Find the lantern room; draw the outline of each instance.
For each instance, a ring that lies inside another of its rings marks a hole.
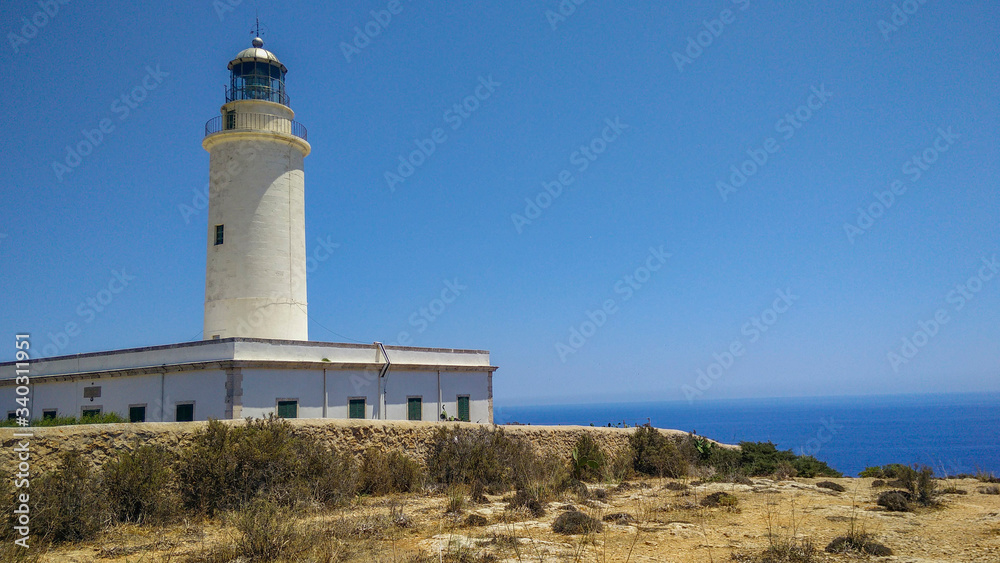
[[[289,100],[285,90],[285,76],[288,70],[272,53],[262,48],[264,43],[262,39],[258,37],[253,39],[252,46],[238,53],[228,66],[231,73],[231,82],[226,94],[226,103],[241,100],[258,100],[269,101],[289,106]]]

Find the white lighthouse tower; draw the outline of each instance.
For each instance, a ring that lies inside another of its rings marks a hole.
[[[210,154],[210,183],[204,329],[204,339],[243,337],[308,341],[303,160],[310,151],[305,128],[295,121],[285,87],[286,67],[270,52],[262,48],[264,41],[258,37],[228,64],[232,76],[221,115],[208,121],[203,146]]]

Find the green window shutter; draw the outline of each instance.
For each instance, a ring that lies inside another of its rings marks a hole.
[[[288,401],[278,401],[277,406],[277,416],[281,418],[297,418],[297,401],[290,400]]]
[[[176,406],[176,415],[175,420],[178,422],[186,422],[194,420],[194,404],[180,404]]]
[[[349,418],[355,419],[365,419],[365,409],[366,411],[365,399],[349,399]]]
[[[458,397],[458,416],[459,420],[464,421],[471,421],[470,412],[470,398],[466,396],[467,397]]]
[[[422,399],[419,397],[408,398],[407,420],[422,420]]]
[[[101,409],[83,409],[81,418],[86,417],[95,417],[101,414]]]
[[[136,423],[137,422],[145,422],[146,414],[146,406],[133,406],[129,408],[129,416],[130,422]]]

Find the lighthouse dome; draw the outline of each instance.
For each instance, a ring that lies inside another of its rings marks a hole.
[[[228,68],[232,70],[235,65],[247,62],[263,62],[274,66],[280,68],[282,72],[287,72],[287,69],[273,53],[263,48],[264,42],[260,37],[255,37],[252,42],[252,46],[239,52],[229,64]]]

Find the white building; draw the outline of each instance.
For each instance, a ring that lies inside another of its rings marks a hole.
[[[495,369],[485,351],[308,342],[307,324],[304,177],[303,163],[310,150],[305,128],[295,121],[285,89],[286,67],[255,38],[252,47],[242,51],[229,63],[230,81],[221,115],[207,122],[203,146],[210,154],[210,182],[204,328],[205,341],[41,359],[30,363],[30,401],[32,418],[115,412],[133,421],[179,421],[260,417],[273,413],[283,417],[438,420],[444,415],[474,422],[492,423],[492,376]],[[0,363],[0,401],[9,406],[8,417],[16,415],[15,363]]]

